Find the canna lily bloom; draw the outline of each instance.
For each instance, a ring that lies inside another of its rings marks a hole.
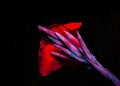
[[[47,35],[42,35],[42,39],[40,41],[40,47],[38,52],[39,60],[39,71],[42,77],[43,76],[47,76],[51,74],[57,70],[64,66],[70,66],[75,67],[79,64],[75,61],[77,60],[69,62],[72,59],[70,58],[69,57],[53,51],[60,51],[60,49],[59,49],[52,44],[54,43],[52,43],[47,40],[46,40],[45,36]],[[38,28],[40,32],[44,31],[44,32],[48,33],[46,34],[50,36],[47,38],[51,39],[58,44],[62,46],[62,43],[57,40],[57,36],[52,32],[58,32],[56,33],[63,34],[65,37],[65,34],[66,36],[65,31],[69,32],[75,36],[77,36],[77,34],[75,34],[76,30],[80,30],[81,25],[82,27],[82,22],[71,22],[73,23],[61,24],[54,24],[50,26],[43,27],[39,25]],[[80,47],[79,41],[76,39],[71,40],[73,41],[76,46]],[[54,58],[56,57],[51,54],[57,55],[63,58],[64,60],[63,60],[60,58]],[[76,56],[73,54],[71,54],[72,56],[74,55],[75,58]],[[70,60],[69,61],[65,61],[65,58],[66,60]],[[57,60],[59,59],[60,61]],[[68,53],[70,53],[69,51]],[[69,42],[68,43],[69,45]]]
[[[112,74],[108,69],[104,67],[99,63],[94,55],[90,53],[90,52],[78,31],[75,27],[77,25],[74,23],[68,23],[70,24],[65,24],[61,26],[65,28],[59,29],[60,24],[57,28],[53,29],[53,28],[50,30],[44,27],[40,26],[38,26],[39,30],[44,31],[47,35],[48,39],[51,39],[49,40],[53,42],[51,44],[49,41],[45,41],[44,38],[42,39],[40,43],[39,56],[39,70],[42,76],[46,76],[52,73],[63,66],[67,64],[67,66],[71,66],[73,67],[77,66],[76,62],[73,61],[73,59],[79,62],[79,63],[83,63],[87,65],[88,66],[90,65],[91,68],[95,69],[104,76],[108,79],[112,81],[116,86],[120,86],[120,82],[117,78],[117,77]],[[64,61],[66,58],[68,63],[63,62],[62,64],[58,59],[58,58],[62,58]],[[71,25],[75,25],[74,28],[71,29]],[[51,55],[57,56],[56,59]],[[73,58],[71,62],[69,62],[71,58]],[[65,53],[61,53],[61,51],[63,52]],[[80,25],[80,23],[77,24]],[[49,44],[49,48],[48,46]],[[61,31],[62,30],[64,31]]]

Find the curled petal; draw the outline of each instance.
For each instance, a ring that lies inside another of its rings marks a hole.
[[[58,40],[50,36],[47,37],[53,42],[58,45],[63,46],[63,44]]]
[[[57,37],[52,30],[50,30],[46,28],[39,25],[38,24],[38,29],[45,32],[46,33],[51,36],[57,39]]]
[[[52,55],[63,58],[64,59],[68,59],[68,60],[70,59],[66,56],[58,52],[52,51],[54,52],[51,52]]]
[[[80,57],[78,57],[73,53],[67,49],[58,45],[54,44],[54,46],[56,46],[58,48],[71,57],[76,59],[77,60],[81,62],[87,63],[87,62],[84,58]]]
[[[70,44],[70,40],[69,42],[65,37],[60,34],[56,32],[55,33],[60,40],[62,40],[62,42],[69,48],[67,49],[71,49],[69,50],[73,52],[73,53],[79,57],[81,57],[81,53],[77,52],[79,51],[71,42]]]

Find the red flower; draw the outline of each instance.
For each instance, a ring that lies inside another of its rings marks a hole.
[[[40,41],[39,56],[39,71],[42,76],[46,76],[49,75],[54,72],[60,68],[65,65],[69,66],[73,66],[77,65],[75,63],[74,65],[68,62],[69,63],[62,62],[62,63],[56,59],[56,58],[51,55],[51,52],[56,50],[60,50],[58,49],[49,42],[45,40],[44,36]],[[50,29],[55,32],[57,32],[63,35],[65,35],[64,32],[64,31],[68,31],[69,32],[75,36],[76,36],[75,31],[79,29],[80,29],[80,28],[82,24],[81,22],[71,22],[73,23],[61,24],[54,24],[50,26],[45,27],[49,29]],[[80,43],[75,41],[75,42],[79,47],[80,45],[78,44]]]

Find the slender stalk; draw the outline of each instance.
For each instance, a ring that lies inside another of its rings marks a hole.
[[[100,66],[96,64],[89,59],[86,60],[97,70],[104,76],[108,79],[112,81],[116,86],[120,86],[120,82],[117,78],[117,77],[114,76],[108,69],[103,67],[104,66]],[[98,62],[97,62],[97,63],[101,64]]]

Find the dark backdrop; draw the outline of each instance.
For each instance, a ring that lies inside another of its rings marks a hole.
[[[38,30],[37,25],[47,26],[52,24],[55,23],[67,23],[77,21],[82,21],[83,24],[81,28],[81,34],[91,52],[96,56],[98,61],[105,67],[107,68],[115,75],[120,79],[120,52],[119,48],[120,44],[119,41],[119,37],[120,21],[119,23],[120,18],[119,13],[118,11],[108,10],[96,12],[87,10],[82,11],[84,10],[64,9],[53,9],[55,10],[49,9],[31,9],[27,14],[24,22],[26,26],[25,39],[23,40],[25,55],[25,66],[24,64],[25,72],[25,81],[27,82],[28,86],[74,86],[99,86],[97,85],[104,86],[114,86],[113,84],[100,74],[98,72],[91,70],[89,70],[81,66],[77,67],[76,69],[64,68],[57,71],[51,75],[47,77],[42,77],[39,75],[38,66],[38,54],[39,42],[41,37]]]

